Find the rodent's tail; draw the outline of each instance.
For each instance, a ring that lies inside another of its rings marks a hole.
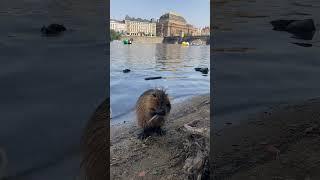
[[[8,174],[7,173],[8,160],[7,157],[5,150],[2,148],[0,148],[0,179],[2,179],[6,178]]]
[[[110,145],[109,140],[109,124],[108,120],[110,120],[110,99],[108,98],[98,107],[89,121],[85,129],[82,140],[82,159],[81,168],[84,172],[85,180],[104,180],[109,178],[109,162],[106,160],[109,154],[109,150]]]

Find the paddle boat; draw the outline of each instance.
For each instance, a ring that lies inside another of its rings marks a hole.
[[[186,42],[184,41],[180,44],[183,46],[189,46],[189,42]]]

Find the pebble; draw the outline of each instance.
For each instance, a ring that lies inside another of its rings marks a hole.
[[[128,73],[132,70],[128,69],[125,69],[124,68],[123,73]]]

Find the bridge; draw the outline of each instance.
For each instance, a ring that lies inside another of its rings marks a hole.
[[[199,40],[203,42],[203,43],[208,45],[209,43],[210,45],[210,35],[205,35],[207,36],[188,36],[184,37],[178,36],[172,36],[164,37],[163,42],[163,43],[174,44],[181,44],[183,41],[191,43],[194,41],[199,41]]]

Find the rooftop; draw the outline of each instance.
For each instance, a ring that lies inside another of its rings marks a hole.
[[[156,21],[152,18],[151,20],[139,18],[129,17],[131,16],[126,15],[125,18],[125,20],[133,21],[146,22],[154,22]]]
[[[161,16],[159,20],[168,20],[170,19],[183,22],[183,23],[187,23],[187,21],[180,15],[176,13],[172,12],[169,12]]]

